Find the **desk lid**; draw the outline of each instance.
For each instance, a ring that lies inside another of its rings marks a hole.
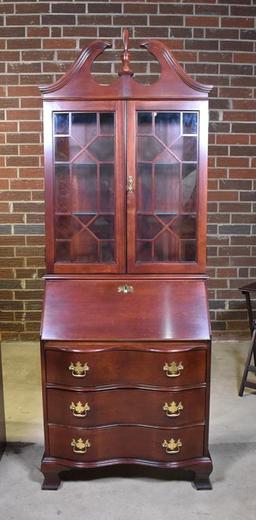
[[[90,341],[168,341],[173,340],[199,341],[210,339],[210,329],[205,281],[201,280],[131,279],[115,279],[72,279],[47,280],[46,284],[41,334],[43,340]]]

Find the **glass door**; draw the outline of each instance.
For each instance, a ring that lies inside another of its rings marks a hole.
[[[53,152],[54,244],[54,272],[119,272],[124,270],[124,227],[122,223],[123,215],[123,168],[121,154],[121,146],[117,139],[120,134],[121,114],[113,107],[106,109],[98,103],[98,107],[91,108],[89,102],[84,110],[78,107],[71,110],[63,110],[53,111],[52,117],[53,147]]]
[[[128,246],[129,254],[128,271],[133,272],[200,272],[202,264],[205,260],[200,248],[205,232],[205,221],[202,210],[206,200],[200,200],[200,185],[203,181],[204,152],[200,153],[200,134],[201,128],[199,104],[184,102],[177,108],[177,103],[136,103],[130,104],[128,120],[130,124],[128,135],[134,137],[133,143],[134,160],[130,160],[128,165],[129,175],[128,180],[134,189],[128,192]]]

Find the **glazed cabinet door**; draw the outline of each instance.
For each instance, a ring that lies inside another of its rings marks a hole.
[[[46,185],[47,242],[47,254],[48,272],[61,273],[108,273],[123,272],[125,263],[125,243],[124,202],[125,198],[124,173],[123,102],[101,102],[63,101],[57,102],[45,103],[45,112],[44,127],[45,131]]]
[[[127,185],[128,227],[128,272],[133,273],[139,272],[158,273],[197,273],[204,272],[205,262],[206,206],[207,140],[208,123],[207,114],[207,103],[200,101],[135,102],[130,101],[128,105]]]

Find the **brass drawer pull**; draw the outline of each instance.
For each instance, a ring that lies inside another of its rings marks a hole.
[[[74,453],[83,454],[87,452],[87,449],[91,447],[91,443],[87,438],[85,441],[81,438],[80,438],[76,441],[73,437],[71,444],[72,449],[73,447],[73,451]]]
[[[176,454],[180,452],[180,448],[182,447],[182,444],[179,438],[176,442],[173,438],[169,440],[170,441],[164,440],[161,447],[165,448],[166,453],[171,454]]]
[[[169,417],[176,417],[180,416],[181,411],[183,410],[183,406],[181,402],[180,401],[177,405],[175,401],[172,401],[172,402],[168,404],[166,401],[162,409],[166,412],[166,416]]]
[[[181,361],[178,364],[174,361],[169,364],[167,363],[163,366],[163,370],[166,372],[166,376],[169,377],[177,377],[181,375],[181,372],[184,368]]]
[[[118,293],[124,294],[133,293],[134,291],[134,290],[133,286],[125,284],[126,285],[118,286],[117,292],[118,290]]]
[[[83,366],[80,361],[79,361],[74,364],[72,361],[69,367],[69,369],[71,372],[73,377],[85,377],[87,372],[89,371],[89,367],[87,363],[83,363],[85,364]]]
[[[90,407],[88,403],[87,402],[83,405],[79,400],[76,404],[73,401],[70,405],[70,407],[69,407],[75,417],[84,417],[86,416],[88,411],[90,411]]]

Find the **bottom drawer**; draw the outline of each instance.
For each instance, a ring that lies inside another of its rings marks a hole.
[[[84,463],[104,460],[123,459],[128,458],[166,462],[170,462],[194,458],[203,457],[204,426],[198,426],[183,428],[167,429],[133,426],[116,426],[97,428],[77,428],[49,425],[49,436],[50,456],[77,461]],[[174,442],[170,442],[172,438]]]

